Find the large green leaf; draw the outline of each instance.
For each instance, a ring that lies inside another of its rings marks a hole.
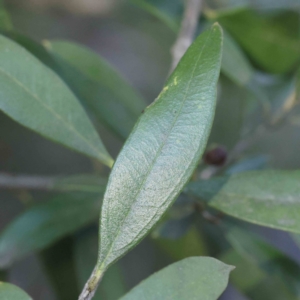
[[[160,299],[169,300],[180,300],[185,299],[194,300],[198,299],[205,300],[217,300],[228,284],[229,273],[233,270],[233,267],[224,264],[216,259],[205,257],[190,257],[171,265],[151,276],[129,292],[128,294],[121,298],[121,300],[155,300]]]
[[[16,286],[11,284],[7,283],[0,282],[0,299],[3,300],[32,300],[25,292]]]
[[[290,15],[282,16],[286,19],[269,18],[261,16],[250,10],[242,10],[232,14],[222,16],[218,18],[218,21],[229,31],[248,53],[254,61],[267,71],[277,73],[286,72],[294,68],[297,61],[299,61],[300,55],[300,41],[297,35],[298,27],[289,25]]]
[[[122,138],[127,138],[140,114],[146,105],[144,101],[124,79],[120,76],[118,72],[97,54],[86,48],[77,44],[65,41],[54,41],[52,42],[46,42],[46,46],[60,68],[62,76],[85,106],[101,121]]]
[[[227,176],[213,179],[207,181],[195,182],[189,184],[186,190],[203,200],[208,201],[209,205],[225,213],[240,219],[253,223],[279,229],[300,233],[300,221],[299,217],[300,211],[300,171],[251,171],[231,176]]]
[[[168,81],[162,92],[153,104],[149,106],[138,122],[122,150],[113,168],[105,195],[102,210],[100,232],[101,230],[101,240],[99,260],[99,266],[103,271],[112,263],[134,246],[144,237],[172,203],[190,177],[198,162],[206,145],[214,115],[216,95],[216,86],[220,70],[222,37],[221,28],[215,24],[211,29],[200,36],[190,48]]]
[[[103,145],[98,135],[77,99],[59,77],[23,48],[14,42],[3,36],[0,36],[0,109],[12,118],[23,125],[52,140],[60,143],[72,149],[98,159],[108,166],[112,165],[113,161]]]
[[[90,194],[87,196],[83,194],[75,194],[77,195],[65,194],[57,197],[44,203],[36,205],[30,208],[10,223],[0,236],[0,267],[3,268],[7,267],[12,263],[33,251],[41,250],[52,243],[86,225],[96,219],[99,213],[100,204],[99,195]]]

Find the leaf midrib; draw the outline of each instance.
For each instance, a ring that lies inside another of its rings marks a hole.
[[[103,155],[82,135],[69,123],[64,120],[58,113],[39,99],[37,95],[33,94],[25,85],[10,74],[5,71],[4,69],[0,68],[0,72],[6,76],[9,79],[14,82],[22,89],[28,94],[32,97],[43,107],[47,110],[57,119],[68,127],[70,131],[74,132],[77,136],[85,142],[91,149],[97,153],[99,157],[101,157],[106,160],[105,156]]]
[[[205,41],[202,49],[200,53],[196,62],[185,92],[184,99],[182,102],[181,106],[176,115],[173,122],[172,123],[168,132],[170,133],[173,129],[178,119],[184,105],[187,99],[188,91],[193,78],[197,67],[204,50],[206,46],[208,40],[212,38],[209,34]],[[158,158],[158,157],[161,153],[169,136],[169,134],[166,136],[158,150],[156,155],[153,161],[153,163],[149,170],[146,174],[134,198],[135,199],[138,197],[141,192],[142,188],[141,187],[143,186],[152,170]],[[121,229],[128,217],[130,212],[133,205],[131,205],[129,210],[127,211],[126,215],[121,224],[119,228],[116,236],[113,242],[112,242],[108,252],[103,261],[101,264],[100,269],[102,268],[105,262],[109,256],[113,248],[114,244],[121,232]]]

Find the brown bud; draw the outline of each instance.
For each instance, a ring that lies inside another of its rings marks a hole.
[[[227,152],[225,148],[221,146],[218,146],[208,151],[204,156],[204,160],[206,164],[210,165],[221,166],[226,162],[227,156]]]

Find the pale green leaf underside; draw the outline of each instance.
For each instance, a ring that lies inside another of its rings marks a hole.
[[[251,171],[231,176],[213,179],[208,181],[194,182],[189,184],[187,191],[199,197],[204,200],[208,201],[209,205],[225,213],[240,219],[253,223],[274,228],[300,233],[300,171]]]
[[[113,161],[103,145],[98,135],[77,99],[69,89],[59,77],[23,48],[14,42],[3,36],[0,36],[0,110],[21,124],[52,140],[79,152],[98,159],[108,166],[112,165]]]
[[[214,116],[216,97],[216,87],[220,69],[221,59],[222,35],[221,28],[215,24],[210,30],[202,34],[191,46],[166,84],[162,92],[153,104],[148,107],[137,123],[121,152],[113,168],[105,194],[101,217],[100,232],[101,239],[98,266],[103,271],[112,263],[138,243],[145,236],[171,204],[190,177],[204,150],[210,131]]]
[[[32,298],[28,296],[25,292],[16,286],[11,284],[7,283],[0,282],[0,299],[3,300],[32,300]]]
[[[214,300],[218,299],[225,289],[228,283],[229,272],[233,270],[233,267],[226,265],[215,259],[207,257],[190,257],[169,266],[151,276],[133,289],[128,294],[121,298],[121,300],[156,300],[160,299],[167,300],[181,300],[185,299],[192,300]]]

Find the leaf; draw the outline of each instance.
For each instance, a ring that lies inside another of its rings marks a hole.
[[[282,9],[287,10],[299,10],[300,4],[298,0],[260,0],[256,1],[250,0],[213,0],[213,5],[216,10],[210,11],[209,9],[208,14],[222,14],[229,13],[232,11],[244,8],[253,8],[256,10],[266,11],[270,11]]]
[[[234,82],[240,86],[244,86],[250,83],[254,75],[254,71],[250,63],[237,43],[231,36],[228,32],[224,31],[224,44],[223,48],[222,69],[222,73],[223,73]]]
[[[231,176],[226,176],[206,181],[196,182],[190,183],[186,189],[186,191],[198,197],[203,200],[208,201],[209,205],[225,213],[242,220],[261,225],[293,232],[300,233],[300,221],[299,217],[300,211],[300,184],[299,186],[300,175],[300,171],[251,171]]]
[[[98,135],[84,111],[76,98],[67,87],[54,73],[24,49],[14,42],[3,36],[0,36],[0,109],[16,121],[27,127],[48,138],[63,145],[82,153],[98,159],[108,166],[112,165],[113,161],[104,147]]]
[[[5,6],[3,2],[5,1],[1,0],[0,1],[0,29],[3,30],[11,30],[13,28],[10,16],[7,11],[6,12]]]
[[[100,204],[99,195],[93,195],[76,194],[76,196],[71,194],[65,194],[40,204],[34,206],[30,208],[10,223],[6,229],[0,234],[0,268],[6,268],[19,259],[34,251],[40,250],[55,242],[64,236],[70,234],[91,222],[97,218],[99,212]]]
[[[221,29],[218,25],[214,25],[210,30],[202,34],[194,43],[188,51],[177,68],[172,75],[156,101],[146,109],[145,113],[139,120],[118,157],[110,176],[104,199],[102,209],[100,231],[101,239],[98,266],[102,271],[136,245],[149,231],[157,222],[172,203],[192,174],[204,150],[210,130],[214,115],[216,96],[216,86],[220,70],[222,35]]]
[[[170,29],[176,34],[179,29],[179,24],[168,14],[154,5],[154,4],[144,0],[130,0],[129,2],[133,4],[147,12],[155,17],[161,21]]]
[[[47,41],[46,46],[50,53],[61,70],[61,74],[63,78],[82,102],[95,116],[99,120],[106,125],[115,133],[123,139],[127,138],[140,114],[146,105],[144,101],[126,81],[103,59],[99,55],[84,47],[77,44],[65,41],[55,41],[51,42]]]
[[[84,285],[92,271],[93,270],[98,253],[98,235],[97,230],[92,230],[85,231],[76,238],[74,248],[74,255],[77,277],[81,288]],[[123,294],[124,296],[126,290],[124,284],[120,266],[117,264],[110,268],[105,276],[102,281],[100,286],[93,299],[94,300],[112,300],[119,299]]]
[[[189,299],[214,300],[218,299],[227,286],[229,273],[235,268],[224,264],[216,259],[205,257],[190,257],[169,266],[151,276],[129,292],[128,294],[121,298],[121,300],[152,300],[162,299],[166,300],[170,299],[175,300]]]
[[[3,35],[17,43],[24,48],[34,56],[40,60],[41,62],[54,71],[58,74],[60,73],[60,70],[54,59],[42,45],[29,37],[19,33],[20,32],[13,31],[9,30],[11,31],[2,31]]]
[[[0,299],[5,300],[32,300],[25,292],[16,286],[11,284],[7,283],[0,282]]]
[[[284,21],[270,18],[263,17],[251,10],[242,10],[231,14],[219,17],[218,20],[222,26],[230,32],[233,36],[242,46],[252,59],[264,69],[269,72],[274,73],[280,73],[287,72],[293,69],[300,57],[300,41],[297,35],[298,29],[294,26],[289,26],[289,20],[291,16],[287,15]]]
[[[241,255],[237,252],[232,249],[227,252],[221,256],[221,260],[227,264],[233,265],[237,266],[235,270],[232,274],[230,279],[232,284],[236,287],[242,292],[246,292],[255,288],[260,282],[266,278],[266,274],[260,269],[258,265],[246,259]]]
[[[299,297],[300,293],[299,283],[300,269],[299,265],[293,260],[288,257],[276,248],[266,242],[260,237],[247,231],[240,228],[234,228],[232,231],[231,229],[227,235],[228,239],[236,250],[250,261],[255,262],[259,264],[263,270],[271,276],[276,274],[280,275],[282,281],[295,296]]]

